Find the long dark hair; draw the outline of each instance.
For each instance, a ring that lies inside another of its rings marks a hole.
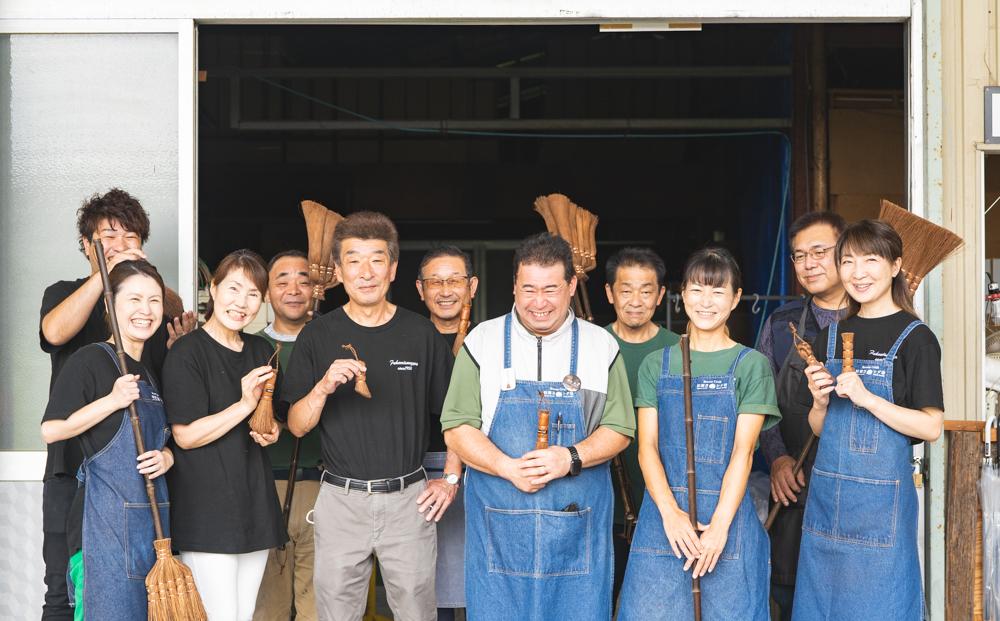
[[[903,243],[898,233],[888,224],[878,220],[866,219],[848,226],[841,235],[836,246],[836,261],[838,273],[843,255],[848,252],[856,255],[874,255],[885,259],[891,263],[902,257]],[[916,317],[916,313],[902,268],[892,280],[891,293],[893,302],[904,311]],[[860,310],[861,304],[848,295],[848,306],[844,318],[855,316]]]
[[[161,276],[153,265],[144,260],[127,260],[116,265],[109,274],[109,282],[112,292],[117,296],[124,282],[129,278],[136,275],[143,276],[153,279],[159,287],[161,292],[161,296],[164,296],[166,289]],[[110,332],[111,325],[109,313],[115,311],[112,309],[106,309],[105,322]]]
[[[263,295],[267,290],[268,280],[268,272],[265,264],[261,256],[252,250],[241,249],[232,252],[225,256],[220,262],[213,273],[211,284],[218,286],[232,271],[242,270]],[[205,316],[206,321],[211,318],[214,311],[214,300],[210,294],[206,307]]]

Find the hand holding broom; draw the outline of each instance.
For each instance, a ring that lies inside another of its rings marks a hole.
[[[196,588],[190,569],[172,555],[171,539],[164,537],[154,485],[148,474],[143,474],[146,491],[152,514],[155,537],[153,544],[157,558],[145,581],[148,597],[148,621],[207,621],[207,615]],[[96,255],[104,290],[104,297],[119,365],[123,374],[128,374],[128,364],[115,311],[114,294],[112,290],[101,240],[95,238]],[[145,454],[145,449],[135,402],[129,404],[129,414],[138,455]]]
[[[256,433],[262,436],[273,434],[277,425],[273,411],[273,398],[275,386],[279,370],[278,358],[282,343],[278,342],[275,350],[268,362],[268,366],[273,367],[273,372],[270,378],[265,382],[263,391],[260,399],[249,422],[250,428]]]

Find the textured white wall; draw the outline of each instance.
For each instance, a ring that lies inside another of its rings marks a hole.
[[[150,214],[152,234],[146,248],[150,260],[157,265],[170,287],[177,284],[178,137],[177,36],[169,34],[0,35],[0,282],[4,286],[0,304],[0,378],[0,449],[41,449],[38,426],[47,398],[50,371],[49,358],[38,347],[39,306],[44,288],[56,280],[77,278],[90,273],[87,262],[77,249],[74,213],[86,197],[118,185],[138,197]]]

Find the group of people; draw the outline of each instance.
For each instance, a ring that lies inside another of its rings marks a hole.
[[[161,522],[193,577],[210,619],[361,619],[376,558],[394,618],[424,621],[453,618],[454,608],[465,608],[469,620],[564,619],[691,619],[691,577],[700,577],[703,619],[770,619],[769,597],[785,619],[921,618],[923,601],[916,545],[916,495],[909,466],[911,444],[939,436],[943,415],[939,346],[932,332],[916,318],[901,269],[902,242],[892,227],[870,219],[849,226],[831,212],[807,214],[790,227],[791,262],[808,298],[780,307],[765,324],[758,351],[733,341],[726,325],[742,294],[740,269],[728,250],[711,246],[692,253],[680,275],[690,348],[698,507],[694,525],[689,517],[681,338],[651,320],[666,291],[666,267],[649,248],[625,248],[607,260],[606,292],[617,319],[603,329],[576,317],[570,309],[578,284],[568,243],[547,233],[528,237],[514,251],[512,311],[463,332],[458,324],[479,286],[468,255],[453,246],[434,249],[421,261],[415,284],[431,318],[392,304],[388,294],[399,264],[398,234],[389,217],[373,212],[352,213],[336,227],[333,262],[348,303],[313,317],[308,260],[297,249],[278,253],[268,263],[249,249],[229,253],[213,272],[204,326],[189,312],[164,313],[170,292],[142,251],[150,221],[137,199],[118,189],[90,198],[78,212],[78,233],[92,274],[47,288],[41,309],[40,340],[52,359],[52,381],[41,432],[49,447],[42,502],[47,595],[42,618],[137,619],[146,615],[145,577],[154,562],[152,512],[141,474],[153,479]],[[772,500],[785,506],[768,538],[754,510],[747,484],[758,442],[770,467]],[[129,373],[120,370],[106,319],[94,242],[103,244]],[[630,544],[608,464],[622,453],[639,519]],[[247,422],[272,383],[277,421],[269,431],[254,432]],[[258,335],[244,332],[267,299],[275,317]],[[146,452],[137,456],[127,407],[138,409]],[[816,359],[807,364],[793,345],[789,323],[812,345]],[[792,464],[811,433],[820,438],[801,473]],[[844,369],[843,332],[854,333],[853,369]],[[296,481],[287,517],[281,509],[289,478]]]

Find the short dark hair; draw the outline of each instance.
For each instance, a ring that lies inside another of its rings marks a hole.
[[[741,271],[734,257],[727,249],[716,246],[709,246],[696,251],[689,257],[684,267],[682,282],[682,290],[690,283],[694,283],[709,287],[723,287],[729,285],[734,293],[742,287]]]
[[[268,289],[268,271],[263,260],[258,253],[248,249],[240,249],[230,253],[221,260],[212,275],[211,284],[217,285],[227,276],[234,271],[242,270],[262,294]],[[210,319],[214,311],[214,299],[209,296],[204,319]]]
[[[337,225],[334,235],[334,242],[333,257],[336,264],[340,265],[341,245],[344,239],[353,238],[367,240],[381,240],[387,243],[390,262],[398,261],[400,252],[397,229],[391,220],[382,213],[370,211],[362,211],[350,215],[345,218]]]
[[[564,277],[567,282],[571,281],[574,275],[573,257],[571,248],[568,242],[558,236],[545,232],[527,237],[515,250],[513,258],[513,275],[515,280],[520,266],[528,264],[537,265],[545,267],[560,263],[564,269]]]
[[[443,257],[454,257],[462,259],[463,261],[467,276],[471,278],[474,274],[472,260],[468,253],[453,245],[440,245],[434,247],[425,254],[421,260],[418,269],[417,280],[423,279],[423,269],[432,260]]]
[[[117,295],[124,282],[131,277],[136,275],[148,277],[155,281],[161,290],[161,294],[165,299],[166,289],[163,280],[156,268],[145,260],[125,260],[114,267],[109,274],[109,283],[112,293]],[[109,313],[114,310],[105,308],[105,322],[110,332],[111,322]],[[167,302],[163,299],[164,307]]]
[[[788,232],[788,239],[790,244],[798,234],[805,229],[818,224],[825,224],[833,228],[838,239],[847,227],[845,219],[840,215],[832,211],[813,211],[805,214],[796,219],[789,227]]]
[[[84,252],[83,239],[91,241],[98,225],[103,220],[115,221],[128,231],[139,235],[143,245],[148,240],[150,227],[148,215],[138,200],[127,192],[119,188],[112,188],[103,195],[96,193],[86,200],[77,211],[77,226],[80,252]]]
[[[300,250],[294,249],[290,249],[279,252],[273,256],[267,264],[267,272],[269,273],[278,261],[284,258],[292,257],[304,259],[308,261],[306,254]]]
[[[658,286],[664,286],[666,279],[666,268],[662,258],[651,249],[643,247],[625,247],[612,255],[606,262],[606,283],[613,287],[617,278],[617,270],[622,267],[642,267],[650,269],[655,272]]]

